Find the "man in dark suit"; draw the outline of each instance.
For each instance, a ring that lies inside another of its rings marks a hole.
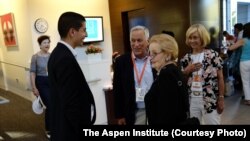
[[[147,92],[150,88],[153,81],[153,71],[150,64],[150,58],[148,52],[148,47],[149,31],[146,27],[142,26],[136,26],[131,29],[130,34],[130,40],[131,48],[132,52],[117,57],[114,66],[113,86],[115,115],[117,119],[119,125],[141,125],[146,124],[146,119],[145,110],[144,97]]]
[[[93,96],[91,91],[87,83],[84,75],[76,59],[76,53],[74,49],[78,46],[81,46],[84,39],[86,35],[86,25],[85,18],[81,15],[77,13],[71,12],[64,12],[60,17],[58,23],[58,29],[61,39],[51,54],[50,58],[48,62],[48,70],[49,80],[51,87],[51,105],[52,116],[51,139],[53,141],[78,141],[83,140],[82,129],[87,125],[92,125],[95,121],[95,104]],[[91,106],[93,106],[94,112],[94,116],[91,118]]]

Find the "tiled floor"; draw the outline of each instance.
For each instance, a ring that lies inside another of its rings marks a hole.
[[[32,113],[31,108],[31,102],[13,94],[2,94],[3,90],[0,95],[10,100],[11,101],[0,106],[0,141],[13,141],[11,140],[20,141],[46,141],[43,124],[43,116],[39,116]],[[236,92],[231,96],[225,98],[225,109],[222,115],[222,125],[250,125],[250,106],[244,105],[242,98],[242,92]],[[4,111],[8,111],[7,115],[2,112]]]
[[[1,98],[8,101],[0,103],[0,141],[47,141],[46,136],[45,138],[44,123],[44,115],[37,115],[32,112],[31,103],[31,101],[29,101],[15,94],[0,89],[0,97],[3,97]]]
[[[244,104],[242,98],[242,93],[241,91],[240,91],[235,92],[232,96],[226,97],[225,98],[225,109],[222,115],[222,124],[227,125],[250,125],[250,106]]]

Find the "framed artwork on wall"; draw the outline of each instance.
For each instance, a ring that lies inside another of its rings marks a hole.
[[[103,22],[103,17],[101,16],[87,16],[85,17],[86,21],[86,24],[87,36],[84,40],[84,43],[86,43],[99,42],[104,41],[104,37]]]
[[[4,39],[4,42],[7,47],[15,46],[19,45],[17,43],[17,37],[15,25],[14,17],[13,13],[10,13],[3,15],[0,17],[1,19],[1,23],[2,31]]]

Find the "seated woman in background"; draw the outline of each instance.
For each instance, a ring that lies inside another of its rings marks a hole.
[[[175,61],[178,56],[178,47],[177,43],[174,38],[169,35],[165,34],[160,34],[158,35],[154,35],[150,40],[149,51],[150,49],[151,63],[153,68],[156,69],[158,75],[147,94],[146,93],[145,99],[146,113],[149,125],[174,124],[180,124],[187,119],[187,114],[189,107],[188,98],[188,94],[184,80],[183,74],[178,68]]]

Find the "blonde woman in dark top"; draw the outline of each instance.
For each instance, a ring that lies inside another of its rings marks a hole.
[[[152,67],[157,70],[157,76],[152,85],[145,97],[146,113],[149,125],[175,124],[180,124],[187,119],[187,114],[189,106],[188,99],[188,95],[182,72],[179,69],[176,64],[176,60],[178,56],[178,47],[177,43],[174,38],[169,35],[165,34],[158,34],[160,35],[155,35],[150,39],[150,43],[149,47]]]
[[[50,93],[48,79],[48,75],[47,66],[48,60],[50,56],[49,47],[50,49],[50,37],[46,35],[41,35],[37,40],[40,47],[40,51],[33,55],[31,61],[30,72],[31,82],[33,93],[36,96],[40,96],[42,100],[42,101],[46,107],[45,114],[45,124],[46,134],[47,138],[50,138]]]

